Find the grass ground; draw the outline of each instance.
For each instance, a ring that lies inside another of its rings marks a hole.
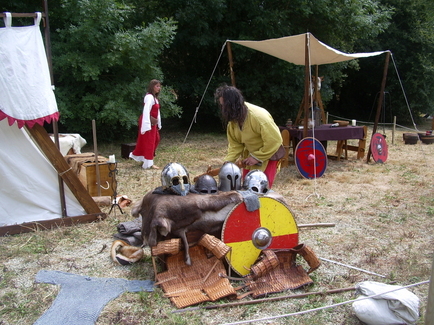
[[[407,285],[429,280],[433,258],[434,236],[433,228],[434,206],[434,172],[432,167],[434,145],[404,145],[402,133],[410,131],[401,129],[392,134],[392,130],[385,129],[390,152],[385,164],[356,160],[351,153],[348,160],[329,160],[325,176],[314,180],[302,179],[294,164],[280,170],[272,190],[283,195],[298,224],[317,223],[335,223],[333,228],[300,228],[300,241],[311,247],[318,256],[384,275],[385,278],[324,261],[319,269],[311,274],[314,284],[305,288],[271,295],[273,297],[298,293],[353,287],[359,282],[366,280],[403,285]],[[109,249],[118,223],[132,219],[129,208],[125,208],[124,215],[115,209],[104,221],[0,238],[0,324],[33,324],[52,303],[60,289],[55,285],[34,283],[36,273],[44,269],[61,271],[96,277],[108,277],[145,280],[155,278],[148,248],[144,260],[129,266],[117,266],[109,259]],[[202,309],[181,313],[173,313],[176,309],[157,287],[153,293],[125,293],[108,304],[101,313],[97,324],[220,324],[286,314],[344,302],[356,298],[354,290],[333,294],[314,295],[304,298],[217,309]],[[185,133],[163,132],[155,163],[161,167],[175,160],[186,166],[192,176],[205,172],[208,166],[220,167],[226,152],[226,137],[222,134],[190,134],[184,144]],[[149,191],[160,185],[160,170],[143,170],[137,162],[121,158],[120,143],[101,145],[98,151],[105,156],[115,154],[119,161],[118,192],[136,201]],[[354,314],[350,304],[301,315],[261,321],[255,324],[336,324],[357,325],[361,323]],[[423,324],[427,302],[428,284],[410,288],[420,299],[420,318],[418,324]],[[334,151],[331,142],[328,151]],[[83,152],[92,150],[88,145]],[[109,206],[102,210],[108,213]],[[218,303],[230,301],[223,299]]]

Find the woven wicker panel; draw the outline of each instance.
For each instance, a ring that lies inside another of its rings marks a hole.
[[[177,308],[183,308],[203,302],[209,301],[210,299],[199,289],[195,289],[197,290],[190,290],[187,292],[175,297],[170,297],[170,299],[174,304]]]
[[[206,248],[212,252],[219,259],[223,257],[232,249],[219,239],[214,236],[208,234],[204,234],[199,241],[198,244]]]
[[[249,275],[250,282],[246,284],[253,293],[251,297],[256,298],[266,295],[266,294],[279,292],[290,289],[295,289],[314,282],[312,280],[308,275],[306,271],[299,265],[295,265],[296,252],[292,250],[283,250],[274,252],[279,260],[279,265],[268,273],[256,279]]]
[[[211,301],[215,301],[223,297],[232,296],[236,296],[236,292],[235,290],[230,283],[228,279],[224,278],[222,278],[218,281],[217,281],[211,285],[204,288],[205,293],[206,293],[211,300]]]
[[[170,256],[166,259],[167,271],[157,274],[157,280],[162,289],[175,305],[179,308],[199,303],[205,301],[213,300],[234,294],[235,291],[227,279],[223,279],[218,275],[221,273],[226,275],[226,271],[222,261],[218,259],[214,256],[210,258],[206,257],[205,248],[199,245],[190,248],[189,252],[192,262],[191,266],[186,265],[184,259],[184,252],[180,252],[176,255]],[[207,295],[208,291],[212,297]]]
[[[179,238],[174,238],[172,239],[158,242],[156,246],[151,247],[151,252],[152,256],[155,256],[165,254],[173,255],[179,253],[181,249],[181,239]]]

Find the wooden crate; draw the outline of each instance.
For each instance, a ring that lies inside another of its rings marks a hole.
[[[121,144],[121,157],[125,159],[127,159],[129,158],[129,154],[135,149],[136,145],[136,143],[124,143],[126,144]]]
[[[96,163],[82,163],[78,176],[83,185],[86,187],[91,196],[98,196],[97,178],[96,171]],[[114,172],[110,173],[109,166],[113,169],[114,165],[107,162],[102,162],[98,164],[99,169],[100,179],[101,196],[113,196],[113,190],[112,186],[115,179],[113,180]]]

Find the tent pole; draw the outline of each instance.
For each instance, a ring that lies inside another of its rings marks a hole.
[[[309,54],[309,42],[308,33],[306,33],[305,44],[305,73],[304,94],[304,110],[303,131],[303,138],[307,137],[308,127],[308,122],[307,124],[308,118],[309,96],[309,78],[310,72],[309,74],[310,69]]]
[[[48,11],[48,5],[47,0],[43,0],[43,5],[45,16],[45,44],[46,52],[48,63],[51,81],[52,85],[54,85],[54,81],[52,67],[51,43],[50,32],[49,18]]]
[[[59,195],[61,205],[62,217],[67,217],[67,210],[66,206],[65,195],[64,184],[62,179],[58,174]],[[59,150],[60,152],[60,147],[58,133],[58,126],[57,121],[53,119],[52,124],[53,128],[53,132],[56,146]]]
[[[45,47],[50,76],[51,84],[54,87],[54,81],[52,65],[51,45],[50,30],[48,10],[48,5],[47,0],[42,0],[42,4],[44,11],[45,24],[44,28],[45,40]],[[62,216],[67,218],[67,212],[65,198],[64,184],[62,178],[58,175],[59,193],[61,206]],[[57,147],[60,148],[59,142],[58,127],[57,120],[53,119],[52,121],[53,131],[55,142]]]
[[[386,55],[383,73],[383,77],[380,91],[380,95],[378,101],[377,110],[374,124],[373,131],[371,137],[371,141],[372,139],[372,135],[376,133],[377,128],[382,108],[386,81],[388,68],[390,57],[390,51],[386,51]],[[372,154],[370,144],[369,147],[367,157],[367,162],[370,162],[370,158]]]
[[[74,195],[87,213],[90,214],[102,214],[100,209],[87,190],[81,182],[76,174],[68,164],[63,156],[55,145],[44,128],[40,125],[36,123],[32,128],[25,126],[27,130],[41,150],[42,151]]]
[[[233,67],[233,58],[231,46],[230,42],[228,42],[226,43],[227,47],[229,62],[229,66],[231,79],[231,83],[233,87],[236,87],[235,77]]]

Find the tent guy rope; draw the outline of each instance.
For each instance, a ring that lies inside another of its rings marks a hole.
[[[229,323],[219,324],[222,325],[231,325],[244,324],[262,321],[272,320],[287,317],[304,314],[317,311],[323,310],[340,306],[352,303],[356,301],[359,301],[373,298],[393,292],[404,289],[429,283],[429,280],[424,281],[409,285],[374,295],[363,297],[357,298],[359,299],[354,299],[339,303],[321,307],[311,309],[293,313],[285,314],[274,316],[242,321]]]
[[[223,52],[226,45],[227,40],[223,45],[221,49],[221,51],[210,77],[204,91],[198,106],[196,108],[195,113],[192,120],[186,135],[183,142],[184,144],[186,141],[188,136],[194,122],[196,122],[196,120],[197,114],[202,103],[209,86],[216,69],[219,62],[221,58]]]

